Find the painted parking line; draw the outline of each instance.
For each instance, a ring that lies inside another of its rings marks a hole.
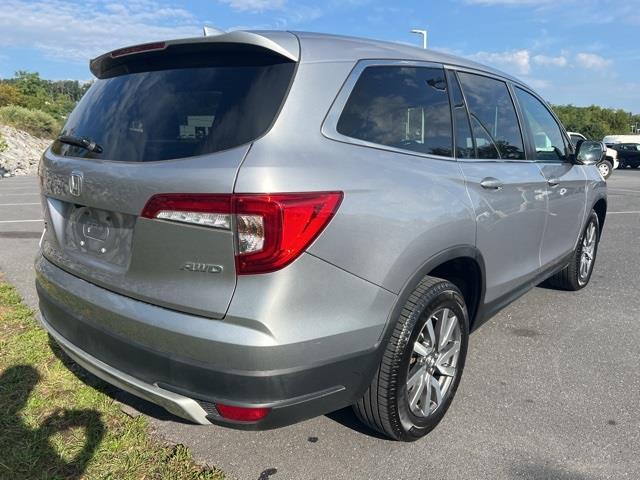
[[[615,193],[620,192],[639,193],[640,193],[640,190],[625,189],[617,188],[610,188],[609,191]]]
[[[630,211],[612,212],[607,212],[607,215],[620,214],[640,214],[640,210],[638,211]]]
[[[39,194],[39,192],[29,193],[3,193],[0,189],[0,197],[7,196],[38,196]]]
[[[27,223],[42,222],[45,220],[41,219],[34,219],[30,220],[0,220],[0,224],[9,223]]]
[[[0,207],[3,206],[24,206],[37,205],[41,205],[41,203],[39,202],[35,202],[33,203],[0,203]]]

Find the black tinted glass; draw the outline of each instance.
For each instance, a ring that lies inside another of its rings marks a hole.
[[[166,160],[205,154],[231,148],[254,140],[266,132],[273,121],[283,100],[294,71],[294,63],[277,63],[268,65],[216,66],[165,69],[132,73],[96,81],[69,117],[62,134],[89,138],[103,148],[103,153],[94,153],[80,147],[55,142],[54,153],[69,156],[136,162]]]
[[[436,68],[381,66],[365,68],[358,80],[347,102],[337,125],[338,132],[347,136],[378,144],[441,156],[452,156],[452,134],[451,115],[444,70]]]
[[[499,159],[501,156],[491,134],[487,130],[474,116],[471,121],[477,148],[477,158],[482,159]]]
[[[506,83],[498,80],[478,75],[460,72],[458,73],[466,98],[472,121],[473,129],[476,139],[479,158],[495,158],[520,160],[525,158],[522,137],[514,107]]]
[[[457,158],[475,158],[474,142],[467,111],[462,93],[457,79],[455,73],[451,72],[447,73],[453,106],[453,112],[455,132],[455,145]]]
[[[516,88],[516,95],[524,114],[524,120],[529,129],[531,135],[535,146],[537,160],[564,160],[567,156],[566,145],[559,125],[546,107],[537,98],[520,88]]]

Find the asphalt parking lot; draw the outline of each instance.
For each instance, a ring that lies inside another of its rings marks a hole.
[[[183,423],[153,406],[123,394],[118,398],[149,414],[154,429],[168,441],[187,445],[199,461],[222,468],[231,478],[248,479],[396,479],[400,478],[447,479],[549,479],[572,480],[640,478],[640,295],[637,288],[640,277],[640,170],[615,171],[609,182],[609,211],[591,285],[577,294],[536,288],[499,314],[471,336],[468,361],[457,396],[442,424],[426,438],[410,445],[387,441],[360,427],[348,409],[278,430],[263,432],[243,432],[213,426],[205,427]],[[36,306],[32,267],[42,226],[36,178],[30,177],[0,178],[0,269],[5,278],[16,285],[30,305]]]

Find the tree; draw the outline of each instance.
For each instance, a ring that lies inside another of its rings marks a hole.
[[[54,81],[42,79],[37,72],[17,71],[14,78],[2,80],[0,84],[10,87],[19,94],[18,98],[13,97],[11,101],[6,103],[25,107],[30,109],[41,110],[60,120],[65,119],[90,86],[89,82],[82,83],[75,80],[64,80]],[[0,106],[3,105],[0,99]]]
[[[20,105],[22,101],[22,95],[20,91],[13,85],[8,84],[0,81],[0,107],[8,105]]]

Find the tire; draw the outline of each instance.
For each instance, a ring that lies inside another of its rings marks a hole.
[[[570,262],[565,268],[548,279],[546,284],[554,288],[570,291],[576,291],[581,289],[588,285],[595,264],[600,236],[599,220],[597,214],[592,210],[586,225],[580,237],[578,244]],[[591,251],[591,261],[586,272],[581,270],[583,255],[588,254],[587,245]],[[593,248],[590,247],[590,240],[591,231],[593,234]],[[596,230],[591,230],[592,225]]]
[[[598,168],[601,174],[604,179],[608,179],[611,175],[613,170],[613,166],[611,162],[608,160],[604,160],[598,164]]]
[[[396,321],[395,326],[373,380],[364,395],[353,407],[356,414],[361,421],[373,429],[393,439],[403,441],[415,441],[426,435],[440,422],[450,405],[458,387],[464,366],[468,344],[469,322],[465,301],[459,289],[448,281],[427,276],[422,280],[409,297]],[[441,335],[440,328],[444,323],[447,335]],[[410,406],[411,397],[420,398]],[[407,385],[410,377],[412,386]]]
[[[631,167],[634,169],[636,169],[640,167],[640,164],[636,164]]]

